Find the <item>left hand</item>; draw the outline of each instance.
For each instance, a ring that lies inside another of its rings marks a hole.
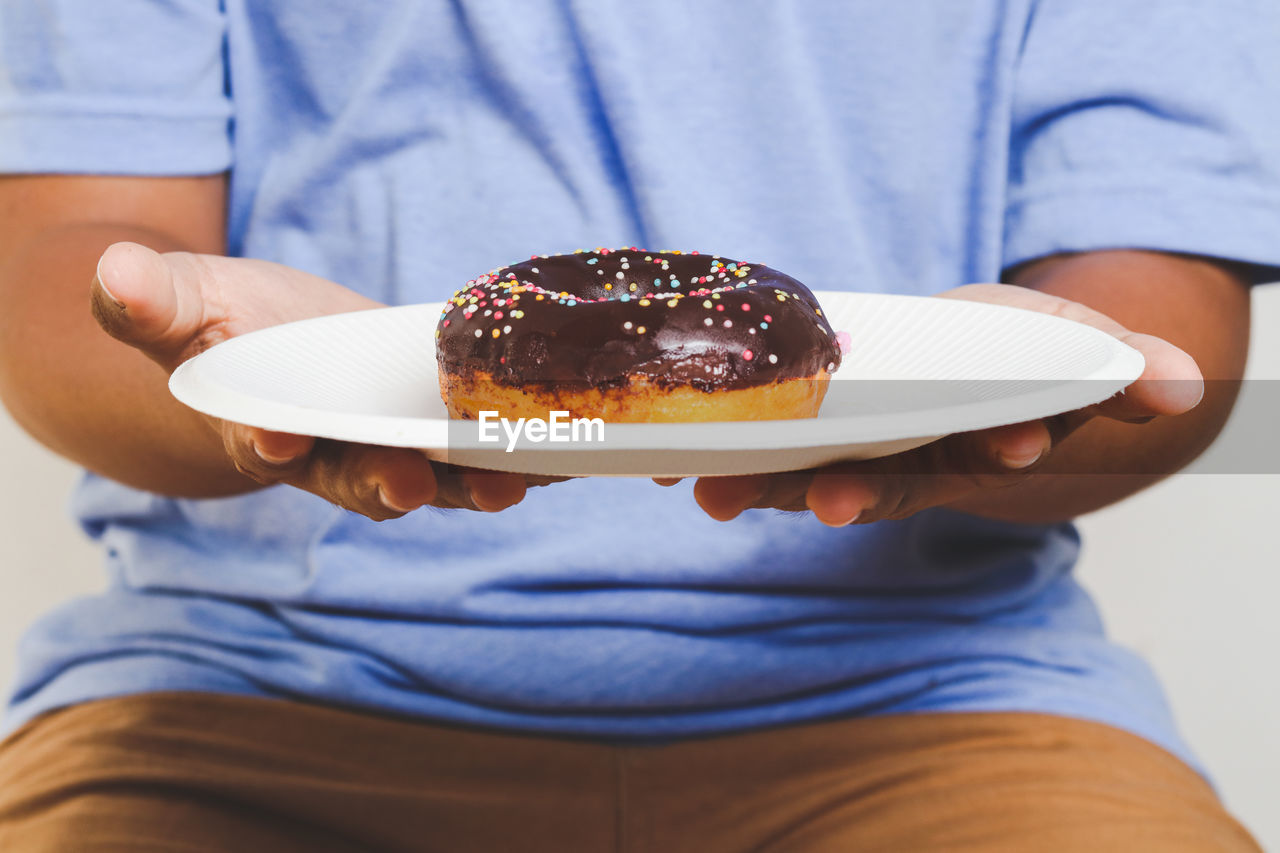
[[[986,302],[1053,314],[1098,328],[1140,351],[1147,362],[1142,376],[1120,393],[1092,407],[1040,420],[952,435],[916,449],[880,459],[837,464],[813,470],[768,474],[699,478],[694,489],[695,500],[710,517],[728,522],[749,508],[808,509],[823,523],[832,526],[905,518],[924,509],[961,502],[984,491],[1016,485],[1042,469],[1056,447],[1075,430],[1094,417],[1141,423],[1157,416],[1178,415],[1195,407],[1203,394],[1203,378],[1194,360],[1186,352],[1157,337],[1131,332],[1112,319],[1081,304],[1032,289],[1013,285],[975,284],[945,292],[939,297]],[[676,480],[657,480],[667,486]]]

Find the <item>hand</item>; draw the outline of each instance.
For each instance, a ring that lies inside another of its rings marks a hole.
[[[698,479],[693,493],[705,513],[720,521],[732,520],[747,508],[772,507],[787,510],[810,510],[823,523],[832,526],[904,518],[929,507],[963,504],[987,491],[1016,485],[1044,468],[1055,449],[1071,433],[1095,417],[1141,423],[1157,416],[1182,414],[1196,406],[1203,393],[1203,379],[1191,356],[1162,339],[1129,331],[1110,318],[1083,305],[1025,287],[986,284],[965,286],[945,293],[940,297],[987,302],[1054,314],[1101,329],[1142,352],[1147,364],[1141,377],[1121,393],[1095,406],[1051,418],[986,430],[952,435],[917,449],[881,459],[835,465],[811,471]],[[658,480],[667,486],[675,480]]]
[[[116,243],[101,258],[90,295],[93,314],[105,332],[145,353],[169,374],[185,360],[226,339],[269,326],[317,316],[380,307],[377,303],[335,283],[285,266],[264,261],[182,253],[159,254],[135,243]],[[230,464],[258,484],[290,484],[375,520],[393,519],[424,505],[498,512],[523,500],[528,484],[520,475],[434,464],[417,450],[337,442],[264,430],[209,417],[208,424],[220,437]]]

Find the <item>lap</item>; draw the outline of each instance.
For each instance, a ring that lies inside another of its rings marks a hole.
[[[916,714],[845,720],[655,746],[623,746],[468,730],[273,700],[192,693],[143,695],[98,701],[48,714],[27,725],[0,746],[0,849],[19,851],[451,851],[745,851],[906,850],[1257,851],[1257,847],[1190,767],[1143,739],[1099,724],[1039,714]]]

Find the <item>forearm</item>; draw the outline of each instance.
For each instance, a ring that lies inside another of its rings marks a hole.
[[[236,472],[210,422],[175,401],[168,392],[166,373],[138,351],[111,338],[95,323],[90,311],[89,284],[102,251],[113,242],[132,239],[162,250],[196,249],[166,231],[123,224],[85,222],[33,229],[18,239],[6,239],[0,262],[0,290],[5,304],[0,316],[0,396],[14,417],[33,437],[63,456],[94,471],[133,486],[174,496],[211,496],[232,494],[258,488],[256,483]]]
[[[1161,418],[1139,425],[1098,418],[1089,422],[1065,439],[1034,475],[1012,487],[982,492],[951,505],[955,508],[992,518],[1023,522],[1051,522],[1069,519],[1117,502],[1187,465],[1214,440],[1232,409],[1247,354],[1249,305],[1248,289],[1224,266],[1192,258],[1143,252],[1100,252],[1050,259],[1015,273],[1013,282],[1081,303],[1107,315],[1132,330],[1158,336],[1182,348],[1195,359],[1206,379],[1204,400],[1187,414]]]

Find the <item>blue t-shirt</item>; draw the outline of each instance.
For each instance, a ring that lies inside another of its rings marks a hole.
[[[693,249],[770,264],[817,288],[930,294],[1057,251],[1142,246],[1280,266],[1279,6],[1273,0],[1147,3],[1136,0],[1042,0],[773,2],[656,0],[631,4],[558,0],[387,0],[378,4],[270,0],[6,0],[0,7],[0,171],[143,174],[231,173],[230,251],[294,265],[393,304],[443,299],[470,276],[533,254],[614,245]],[[902,521],[829,530],[812,519],[756,510],[723,525],[698,512],[687,483],[670,491],[641,480],[577,480],[533,491],[521,505],[498,515],[425,510],[379,525],[285,486],[222,500],[171,500],[86,475],[74,511],[104,548],[111,587],[52,612],[26,635],[6,728],[66,703],[155,689],[210,690],[301,699],[485,726],[623,740],[680,737],[847,715],[917,711],[1034,710],[1100,720],[1138,733],[1189,759],[1146,665],[1106,639],[1094,607],[1070,574],[1080,544],[1072,525],[1009,525],[935,509]]]

